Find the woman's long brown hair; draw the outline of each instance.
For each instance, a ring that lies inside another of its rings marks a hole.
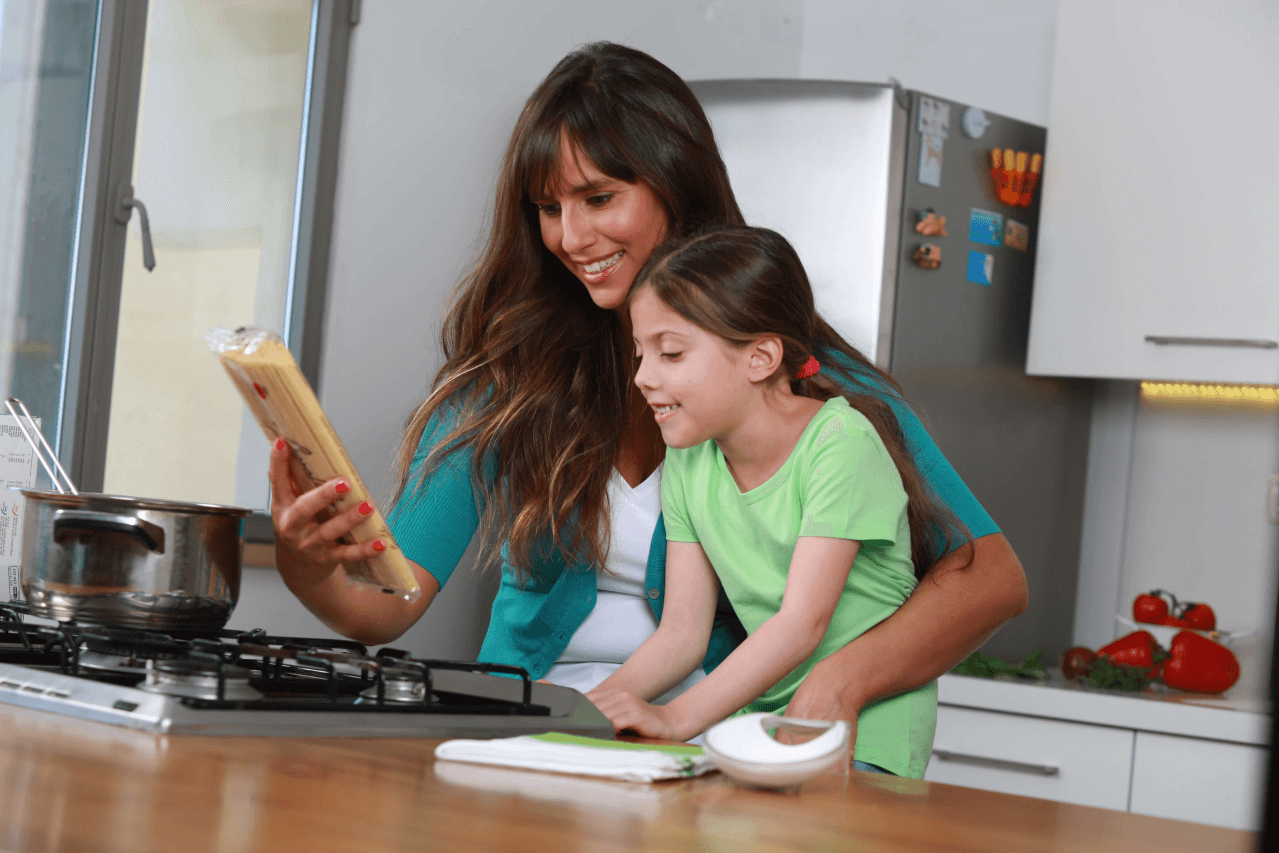
[[[607,484],[618,460],[633,390],[633,344],[624,334],[616,312],[596,307],[584,286],[542,243],[537,210],[529,198],[541,196],[558,175],[561,137],[602,172],[615,179],[648,184],[665,205],[668,237],[679,237],[711,221],[743,222],[708,121],[693,93],[675,73],[645,53],[603,41],[588,45],[564,58],[529,98],[516,124],[500,172],[489,233],[477,264],[455,293],[440,334],[444,359],[429,396],[411,415],[396,461],[397,501],[450,453],[462,447],[474,450],[473,485],[483,501],[481,532],[486,556],[504,538],[509,544],[505,560],[525,578],[556,549],[566,562],[603,566],[609,540]],[[415,469],[414,458],[428,421],[442,410],[456,416],[456,426]]]
[[[781,235],[768,229],[742,226],[715,226],[693,235],[668,241],[657,249],[637,275],[630,296],[648,287],[664,303],[691,323],[740,347],[769,334],[781,339],[784,353],[777,374],[788,378],[793,393],[823,401],[841,395],[874,426],[898,470],[906,494],[912,558],[916,579],[921,579],[942,556],[972,538],[960,520],[937,497],[917,469],[893,410],[872,387],[904,399],[900,386],[834,331],[817,313],[809,280],[796,251]],[[792,379],[817,347],[823,351],[819,374],[804,380]],[[852,372],[829,354],[838,351],[859,367]],[[831,379],[832,374],[841,374],[846,381],[842,386]]]

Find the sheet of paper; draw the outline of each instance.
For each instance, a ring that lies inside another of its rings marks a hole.
[[[0,601],[22,600],[20,573],[22,549],[22,523],[25,511],[25,499],[16,488],[32,488],[36,484],[37,464],[35,456],[12,415],[2,414],[0,418],[0,488],[0,530],[0,564],[4,572],[4,590],[0,592]],[[35,423],[40,429],[41,418],[35,418]]]

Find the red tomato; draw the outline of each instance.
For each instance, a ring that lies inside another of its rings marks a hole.
[[[1157,624],[1159,619],[1168,615],[1169,611],[1168,603],[1156,593],[1138,594],[1133,603],[1133,620],[1139,623]]]
[[[1208,605],[1201,603],[1188,605],[1182,615],[1189,628],[1211,631],[1216,629],[1215,613]]]
[[[1118,639],[1098,650],[1098,655],[1107,657],[1116,663],[1152,668],[1154,664],[1154,649],[1156,645],[1153,635],[1149,632],[1144,630],[1139,630]]]
[[[1182,631],[1174,636],[1164,668],[1163,681],[1170,687],[1191,692],[1220,693],[1234,685],[1239,680],[1240,668],[1237,659],[1228,648],[1191,631]]]

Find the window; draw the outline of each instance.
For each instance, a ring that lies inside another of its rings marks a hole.
[[[0,145],[27,152],[26,185],[0,194],[0,248],[21,243],[21,270],[0,269],[11,306],[0,305],[0,330],[12,344],[10,388],[37,414],[80,488],[117,494],[267,507],[266,442],[203,339],[216,326],[261,325],[281,331],[313,384],[316,379],[338,137],[352,3],[327,0],[150,0],[52,0],[18,3],[0,1],[3,63],[28,70],[0,78],[0,117],[29,116],[23,132],[0,135]],[[154,244],[154,270],[143,266],[143,244]],[[269,535],[269,520],[259,517],[248,533]]]

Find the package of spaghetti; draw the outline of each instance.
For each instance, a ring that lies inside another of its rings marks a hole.
[[[319,520],[371,499],[371,496],[308,383],[283,340],[273,331],[254,327],[233,329],[216,329],[205,335],[270,442],[281,436],[289,443],[292,475],[304,491],[335,477],[343,477],[351,487]],[[353,581],[370,584],[413,601],[420,593],[419,585],[380,512],[376,509],[341,540],[350,544],[380,539],[387,547],[370,559],[345,565],[348,576]]]

